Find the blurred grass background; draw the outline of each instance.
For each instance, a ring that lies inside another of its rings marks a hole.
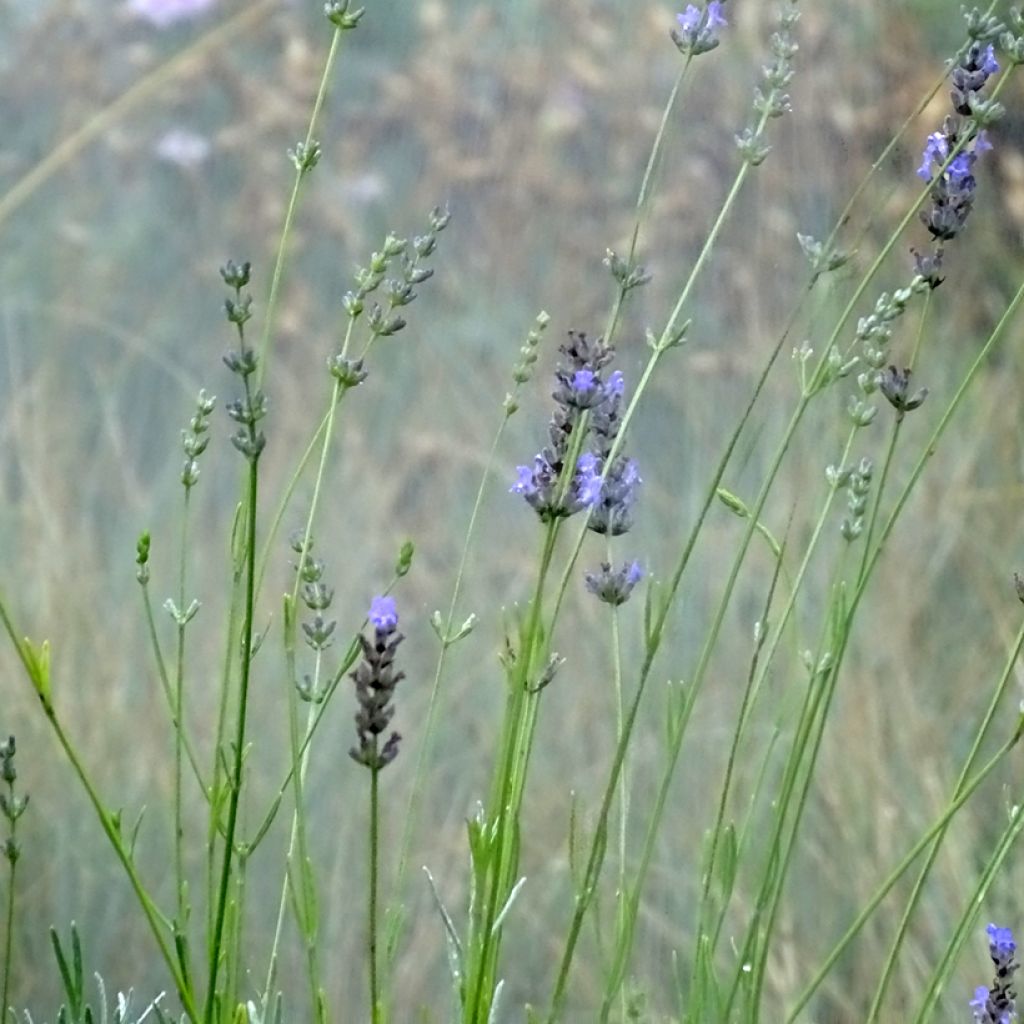
[[[626,247],[638,183],[679,58],[667,37],[675,8],[648,0],[371,1],[361,29],[348,37],[319,134],[324,151],[298,219],[271,364],[267,495],[280,488],[327,400],[324,360],[340,343],[342,293],[386,231],[422,232],[429,207],[449,201],[454,216],[405,332],[375,350],[369,381],[347,401],[318,538],[343,628],[352,628],[388,576],[402,539],[416,540],[416,561],[398,596],[408,643],[398,717],[406,751],[385,779],[393,844],[398,842],[435,653],[428,613],[446,605],[471,503],[520,343],[539,309],[553,314],[545,362],[499,456],[504,475],[542,441],[554,346],[569,327],[599,333],[612,295],[603,252]],[[134,540],[143,528],[154,532],[154,598],[174,590],[181,430],[200,385],[227,396],[219,264],[228,256],[254,260],[258,301],[264,294],[293,170],[284,152],[303,135],[329,34],[317,2],[281,2],[183,67],[58,167],[0,219],[0,581],[27,633],[53,640],[58,704],[108,796],[131,817],[150,806],[142,847],[150,878],[167,865],[171,749],[134,580]],[[1014,326],[930,468],[863,612],[828,735],[769,980],[775,1007],[793,996],[899,854],[942,807],[1019,616],[1009,574],[1021,565],[1021,328]],[[774,154],[753,178],[692,303],[690,345],[667,360],[631,436],[646,481],[637,527],[619,547],[658,574],[670,568],[736,415],[804,277],[795,232],[823,236],[879,151],[930,86],[962,37],[957,2],[805,3],[791,117],[776,125]],[[490,490],[464,604],[482,623],[454,653],[410,880],[408,928],[396,975],[399,1021],[424,1004],[443,1009],[447,991],[442,932],[417,869],[427,864],[454,913],[465,900],[464,819],[486,789],[501,703],[502,610],[527,596],[539,529],[501,477]],[[39,1017],[54,1013],[57,987],[45,929],[80,921],[90,961],[110,985],[151,994],[164,986],[132,899],[6,648],[0,650],[0,728],[18,734],[20,776],[34,803],[22,822],[23,862],[15,998]],[[207,36],[246,5],[223,0],[199,20],[159,31],[108,0],[11,0],[0,15],[0,197],[137,82]],[[586,815],[603,785],[615,726],[601,610],[577,594],[555,648],[570,658],[545,703],[523,850],[527,884],[508,945],[508,1005],[545,1001],[569,910],[565,838],[572,792]],[[771,22],[769,5],[732,3],[726,44],[701,62],[666,153],[641,256],[655,278],[630,304],[618,361],[632,382],[644,358],[643,328],[661,325],[725,193]],[[680,767],[632,965],[655,1010],[673,1009],[672,949],[686,962],[700,836],[709,822],[771,561],[754,551]],[[947,283],[936,293],[919,376],[933,397],[906,425],[906,454],[917,449],[1019,280],[1024,203],[1021,90],[1013,83],[968,231],[948,250]],[[311,781],[330,993],[340,1021],[362,1019],[363,790],[348,758],[352,705],[343,689],[315,751]],[[943,948],[1015,790],[990,786],[957,821],[912,934],[886,1019],[901,1019]],[[202,744],[209,688],[218,675],[227,539],[239,471],[222,419],[197,492],[192,591],[204,604],[192,636],[193,725]],[[659,676],[678,681],[691,672],[742,526],[719,508],[689,574]],[[845,427],[837,392],[804,432],[765,519],[779,535],[795,502],[794,551],[806,540]],[[865,196],[849,228],[864,267],[917,190],[919,147],[948,109],[943,90]],[[807,1019],[853,1023],[862,1015],[900,905],[887,903]],[[794,374],[784,361],[724,482],[750,499],[795,397]],[[254,791],[268,797],[285,756],[280,676],[270,656],[259,666]],[[661,766],[662,695],[652,693],[632,768],[637,841]],[[254,985],[259,983],[280,885],[274,839],[253,860]],[[982,916],[1021,927],[1023,868],[1012,862]],[[981,939],[946,997],[953,1020],[988,969]],[[799,645],[814,645],[826,563],[800,603]],[[573,1020],[585,1021],[599,961],[588,947],[577,966]],[[274,617],[291,555],[283,541],[261,615]],[[819,324],[843,307],[850,273],[818,297]],[[770,684],[781,703],[802,684],[801,671],[782,661]],[[864,431],[856,455],[881,456],[885,430]],[[302,999],[301,961],[292,949],[283,982]],[[905,244],[883,287],[910,279]],[[762,749],[776,721],[767,711],[754,736]],[[909,326],[892,350],[897,363],[909,354]],[[309,493],[301,491],[288,526],[298,526]],[[640,604],[629,607],[636,653]]]

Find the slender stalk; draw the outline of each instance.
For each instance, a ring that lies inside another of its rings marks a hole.
[[[901,409],[897,412],[875,492],[864,541],[861,566],[858,575],[858,580],[862,579],[866,569],[882,500],[905,415]],[[907,366],[908,371],[912,371],[916,365],[925,334],[925,326],[931,305],[932,291],[925,294],[925,304],[919,321],[917,334],[913,350]]]
[[[287,251],[304,181],[311,168],[300,161],[296,161],[296,170],[276,253],[261,336],[257,351],[259,359],[256,381],[258,388],[264,382],[270,351],[270,340],[276,321],[276,312],[284,270],[287,260]],[[342,28],[335,25],[303,144],[307,152],[315,142],[314,135],[344,32]]]
[[[656,168],[659,162],[669,121],[675,110],[676,103],[691,68],[693,56],[688,55],[675,81],[662,113],[657,132],[650,151],[636,202],[634,223],[626,262],[627,272],[634,269],[641,228],[648,212]],[[618,291],[604,336],[611,345],[628,289],[623,285]]]
[[[13,945],[15,910],[15,890],[17,859],[9,861],[9,868],[8,879],[9,887],[5,920],[5,946],[2,982],[0,986],[0,1016],[6,1020],[9,1004],[10,980],[13,955]],[[15,833],[12,825],[11,836],[13,840]]]
[[[967,902],[959,923],[948,943],[943,956],[935,968],[919,1010],[913,1020],[913,1024],[923,1024],[930,1019],[935,1005],[941,994],[943,984],[948,978],[952,964],[963,948],[978,917],[980,908],[1010,851],[1024,829],[1024,814],[1018,804],[1012,810],[1010,820],[984,869],[973,894]]]
[[[369,839],[368,945],[371,1024],[381,1024],[381,1001],[378,976],[377,907],[378,900],[379,848],[379,805],[378,784],[379,768],[376,761],[377,745],[377,737],[373,736],[373,749],[374,761],[371,767]]]
[[[235,527],[232,532],[232,564],[231,595],[224,634],[225,639],[214,741],[210,791],[210,813],[207,832],[206,872],[207,876],[207,933],[212,935],[217,901],[216,855],[217,839],[225,834],[222,822],[223,779],[230,773],[225,761],[226,740],[230,701],[233,689],[236,643],[239,632],[239,612],[244,589],[245,551],[237,551],[234,543],[235,531],[239,529],[240,506],[236,512]]]
[[[448,652],[453,642],[450,638],[455,624],[455,618],[469,557],[489,479],[509,417],[506,413],[495,433],[476,494],[465,535],[447,612],[443,622],[440,648],[432,682],[422,741],[419,748],[410,795],[407,805],[399,851],[395,888],[395,900],[401,899],[411,851],[414,829],[419,820],[418,810],[423,806],[423,791],[426,781],[426,764],[432,749],[431,743],[436,727],[441,683],[447,663]],[[398,947],[397,930],[389,938],[386,952],[387,964],[390,969]]]
[[[130,852],[122,837],[119,819],[107,811],[93,783],[57,715],[51,698],[48,668],[41,669],[38,659],[30,650],[28,643],[20,639],[9,614],[6,602],[0,593],[0,620],[39,699],[45,715],[75,775],[84,789],[104,832],[124,870],[174,983],[186,1015],[193,1024],[200,1024],[201,1019],[188,981],[164,934],[172,926],[165,915],[161,913],[139,876]]]
[[[223,952],[222,947],[232,865],[235,853],[235,840],[241,795],[254,631],[258,486],[258,462],[257,431],[254,422],[248,424],[248,435],[253,448],[248,458],[248,483],[245,507],[245,585],[244,614],[239,655],[240,659],[239,688],[231,773],[229,781],[228,812],[220,877],[209,950],[209,980],[204,1015],[204,1024],[214,1024],[214,1011],[216,1003],[216,984]],[[243,376],[246,408],[252,409],[253,392],[249,377]],[[238,329],[240,340],[244,346],[242,327],[240,323]]]
[[[846,622],[851,623],[871,576],[881,557],[882,551],[925,466],[935,451],[941,438],[963,400],[972,383],[1011,321],[1024,298],[1024,282],[1022,282],[987,341],[978,354],[925,446],[887,520],[866,569],[852,596]],[[793,1012],[795,1017],[828,971],[818,974],[813,986],[806,989],[801,1001]],[[831,671],[835,676],[840,671],[846,648],[845,638],[849,637],[849,625],[845,628],[843,646],[837,654],[835,665]],[[855,922],[858,930],[867,916]],[[844,942],[852,939],[853,935],[849,933]]]
[[[879,1013],[912,917],[919,903],[923,888],[937,857],[948,828],[948,822],[936,836],[915,881],[892,942],[873,998],[865,1024],[874,1024],[879,1018]],[[982,744],[988,735],[998,709],[1013,678],[1013,672],[1024,646],[1024,623],[1021,624],[1007,659],[1002,674],[962,767],[953,791],[953,800],[957,797],[965,785],[980,755]],[[970,905],[977,906],[976,902],[972,900]]]
[[[471,978],[470,1014],[464,1018],[467,1024],[479,1024],[481,1008],[488,1010],[490,996],[483,993],[490,988],[499,942],[495,927],[498,914],[510,891],[509,876],[515,872],[514,850],[517,845],[518,818],[525,768],[522,758],[530,737],[525,734],[531,718],[530,712],[541,694],[529,686],[540,643],[543,595],[558,533],[559,521],[549,523],[545,532],[536,585],[512,680],[506,709],[503,746],[499,763],[502,767],[496,776],[489,817],[490,822],[497,822],[494,859],[490,867],[487,900],[479,938],[480,946],[474,966],[475,978]],[[575,467],[575,458],[566,458],[567,467]]]
[[[191,487],[187,484],[184,489],[179,560],[178,585],[178,597],[177,650],[174,695],[175,742],[174,747],[175,768],[174,773],[174,848],[177,900],[176,926],[184,937],[187,933],[187,923],[189,915],[184,845],[183,794],[184,720],[184,674],[186,639],[186,572],[188,545],[188,527]]]
[[[629,765],[627,748],[623,762],[619,787],[618,856],[618,874],[616,900],[616,935],[621,936],[627,926],[627,842],[629,807]],[[621,742],[625,726],[625,712],[620,631],[620,615],[618,606],[611,606],[611,653],[616,716],[616,742]],[[621,1019],[626,1020],[627,1005],[626,994],[622,991],[620,1003]],[[607,1012],[602,1008],[601,1022],[606,1021],[611,1008],[610,1001],[606,1001]],[[610,542],[607,560],[611,561]]]
[[[848,928],[791,1008],[785,1019],[785,1024],[793,1024],[807,1005],[814,993],[867,921],[892,889],[919,856],[935,839],[1016,744],[1021,736],[1021,728],[1019,724],[1013,734],[974,777],[966,784],[963,790],[947,807],[940,816],[918,840],[897,864]]]
[[[196,753],[182,722],[176,715],[176,704],[169,674],[160,643],[154,616],[148,583],[141,583],[147,629],[157,668],[157,672],[171,717],[173,728],[181,737],[187,759],[204,798],[209,802],[211,798],[210,788],[204,781],[200,770]]]
[[[2,977],[0,981],[0,1021],[6,1021],[9,1007],[10,982],[13,958],[13,948],[15,913],[15,890],[17,875],[18,852],[17,841],[17,823],[19,815],[15,801],[14,785],[12,780],[8,785],[8,801],[11,812],[9,819],[10,825],[6,848],[4,854],[8,864],[8,888],[4,930],[5,938]]]

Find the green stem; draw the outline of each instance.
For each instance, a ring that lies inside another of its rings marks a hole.
[[[184,701],[184,673],[186,638],[186,571],[188,543],[188,524],[191,488],[187,484],[184,489],[178,580],[178,601],[177,650],[174,695],[175,744],[174,807],[174,841],[177,899],[177,913],[176,926],[184,937],[187,933],[187,923],[189,914],[184,846],[183,795]]]
[[[279,239],[263,323],[263,328],[258,350],[258,368],[256,378],[257,387],[261,386],[265,377],[269,355],[271,334],[276,321],[276,311],[287,255],[287,250],[304,180],[311,168],[298,160],[284,221]],[[307,152],[314,143],[314,133],[325,98],[344,30],[335,26],[304,140],[304,146]]]
[[[977,774],[966,785],[958,797],[952,801],[937,820],[911,848],[898,863],[852,923],[793,1005],[785,1019],[785,1024],[793,1024],[810,1000],[814,993],[867,921],[892,889],[917,858],[934,840],[1015,745],[1020,737],[1020,725],[1014,733]]]
[[[173,728],[181,737],[187,759],[205,800],[209,803],[211,796],[210,789],[204,781],[200,770],[196,753],[182,722],[176,715],[176,704],[168,670],[160,644],[147,582],[141,584],[147,629],[156,664],[161,686],[171,718]]]
[[[381,1024],[381,1004],[378,975],[377,918],[379,855],[379,810],[378,793],[377,738],[373,739],[370,791],[369,858],[368,947],[371,1020],[372,1024]]]
[[[1022,283],[988,339],[976,358],[933,432],[900,495],[886,523],[863,576],[859,582],[850,603],[844,635],[843,645],[837,655],[832,674],[836,676],[841,669],[851,622],[871,576],[881,557],[885,544],[910,496],[928,461],[934,453],[941,438],[978,373],[1024,299],[1024,283]],[[794,1017],[810,997],[827,972],[825,971],[817,976],[793,1012]],[[848,933],[844,943],[850,940],[869,915],[862,915]]]
[[[440,639],[440,648],[431,689],[422,741],[420,745],[404,822],[396,875],[395,900],[401,900],[412,843],[414,829],[419,819],[418,811],[423,805],[423,789],[426,782],[426,763],[431,752],[431,742],[436,727],[441,683],[447,663],[448,650],[453,645],[449,639],[454,628],[456,611],[461,593],[471,547],[486,491],[487,484],[508,419],[506,414],[496,431],[479,484],[464,539],[448,609],[443,625],[443,635]],[[386,955],[389,968],[397,949],[397,933],[389,941]]]
[[[882,500],[905,415],[903,411],[897,410],[882,468],[875,491],[863,546],[862,560],[858,576],[858,581],[863,578],[867,565]],[[914,346],[907,368],[908,372],[912,371],[916,364],[923,341],[927,315],[931,305],[932,291],[925,295],[925,304],[920,318]]]
[[[634,270],[640,232],[648,209],[656,168],[662,151],[667,128],[682,87],[688,75],[693,59],[692,55],[688,55],[675,81],[667,101],[663,109],[659,126],[647,162],[636,202],[634,223],[626,263],[627,271]],[[625,287],[619,288],[604,336],[606,341],[611,345],[617,326],[627,292]]]
[[[237,715],[227,819],[224,840],[223,858],[210,947],[209,982],[203,1019],[205,1024],[214,1024],[214,1010],[216,1003],[216,983],[222,957],[222,944],[241,793],[251,667],[254,617],[255,560],[256,544],[256,519],[258,504],[258,460],[255,456],[249,459],[248,490],[246,505],[246,558],[244,615],[240,654],[240,672]],[[250,436],[255,437],[255,428],[250,425]],[[249,385],[246,379],[247,403],[249,400]]]
[[[501,767],[495,778],[489,815],[489,823],[497,822],[494,859],[489,868],[489,889],[479,937],[480,949],[475,961],[468,1015],[464,1018],[467,1024],[479,1024],[481,1007],[487,1009],[491,998],[483,993],[489,989],[498,952],[499,939],[494,933],[498,912],[510,894],[509,876],[513,875],[516,869],[514,852],[518,844],[518,818],[526,765],[522,759],[529,742],[531,711],[541,694],[531,688],[531,676],[540,642],[543,594],[560,525],[556,518],[546,528],[537,579],[526,628],[522,634],[522,644],[511,681],[505,715],[504,733],[499,763]],[[574,460],[567,460],[567,467],[575,466]]]
[[[206,872],[207,876],[207,933],[212,934],[217,900],[216,855],[217,839],[224,834],[222,819],[222,784],[229,774],[224,761],[237,638],[239,634],[239,607],[242,599],[245,564],[245,553],[237,551],[234,541],[241,513],[241,505],[237,510],[232,533],[232,564],[231,595],[224,634],[225,639],[214,741],[210,791],[210,813],[207,834]]]
[[[1024,817],[1018,805],[1012,810],[1010,823],[1006,827],[965,908],[958,925],[948,943],[945,953],[934,971],[920,1009],[914,1019],[912,1024],[923,1024],[930,1019],[933,1008],[941,994],[943,984],[948,978],[951,966],[965,945],[978,917],[979,909],[1013,846],[1024,828]]]
[[[120,829],[120,821],[106,810],[76,751],[58,718],[47,687],[45,693],[39,686],[38,666],[34,664],[26,643],[20,640],[8,612],[6,603],[0,594],[0,619],[39,698],[45,715],[75,775],[84,789],[104,832],[125,872],[162,957],[173,981],[186,1016],[195,1024],[200,1024],[201,1019],[191,989],[178,961],[164,935],[164,930],[170,930],[171,926],[165,915],[161,913],[147,891],[137,871],[129,849],[124,844]]]
[[[17,860],[16,836],[17,832],[17,816],[11,818],[9,841],[10,846],[7,858],[9,866],[8,879],[9,886],[5,919],[5,938],[3,972],[0,984],[0,1022],[6,1022],[9,1005],[10,981],[13,958],[13,947],[15,912],[15,891]],[[8,784],[8,796],[11,809],[15,809],[13,782]]]
[[[865,1024],[874,1024],[879,1018],[879,1013],[912,917],[920,899],[924,885],[936,860],[949,825],[942,828],[936,836],[916,879],[889,950],[869,1011]],[[1005,664],[1003,672],[962,767],[953,791],[953,800],[959,795],[966,783],[980,754],[982,745],[988,734],[992,723],[1013,677],[1013,671],[1024,645],[1024,625],[1022,623]],[[973,906],[979,905],[971,901]]]

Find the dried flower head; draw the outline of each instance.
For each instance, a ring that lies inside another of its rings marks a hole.
[[[898,418],[902,419],[905,413],[918,408],[924,401],[928,393],[927,388],[920,388],[911,395],[909,390],[912,373],[910,367],[901,370],[891,364],[887,369],[880,373],[878,381],[879,389],[893,407],[897,410]]]

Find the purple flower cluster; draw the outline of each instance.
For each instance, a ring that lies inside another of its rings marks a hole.
[[[952,118],[948,118],[942,131],[931,134],[928,138],[921,165],[916,173],[925,180],[932,181],[931,207],[921,212],[922,219],[932,236],[939,241],[950,240],[960,233],[973,206],[976,183],[973,170],[979,156],[992,148],[985,131],[978,131],[940,173],[941,168],[960,141],[959,131]]]
[[[1000,70],[993,46],[975,41],[970,47],[962,60],[951,72],[951,80],[952,84],[951,97],[955,111],[962,116],[972,116],[974,101],[987,82],[989,78]]]
[[[640,479],[633,461],[617,456],[602,487],[601,476],[621,424],[621,405],[624,388],[622,374],[616,371],[606,378],[604,373],[614,354],[601,338],[592,341],[582,332],[569,332],[569,341],[559,347],[565,361],[556,369],[555,408],[548,429],[548,443],[534,458],[532,466],[520,465],[511,492],[523,496],[544,522],[570,516],[586,508],[593,509],[590,525],[597,532],[620,533],[629,528],[629,514]],[[570,479],[562,479],[572,452],[579,452]],[[578,441],[580,429],[588,432],[584,439],[595,442],[588,448]]]
[[[624,534],[632,525],[634,507],[641,480],[636,461],[622,454],[613,454],[623,421],[625,383],[621,371],[605,374],[614,352],[601,338],[592,341],[582,332],[569,332],[569,341],[559,347],[564,361],[556,368],[555,408],[548,429],[548,444],[535,456],[532,466],[519,466],[511,492],[521,495],[546,523],[589,509],[587,528],[596,533],[612,536]],[[599,572],[586,575],[588,589],[610,604],[622,604],[642,575],[637,563],[629,563],[615,572],[606,563]],[[570,472],[567,462],[575,456],[576,461]]]
[[[961,119],[974,117],[980,91],[999,68],[992,45],[975,42],[951,73],[951,101],[957,116],[947,116],[941,131],[933,133],[928,137],[920,166],[917,170],[918,176],[932,183],[930,208],[922,211],[921,218],[935,240],[940,244],[953,238],[962,230],[973,206],[976,183],[974,168],[979,156],[992,148],[985,131],[978,128],[976,121],[965,121]]]
[[[989,924],[986,930],[989,937],[989,952],[996,972],[991,987],[979,986],[969,1005],[973,1009],[975,1024],[1010,1024],[1017,1019],[1013,976],[1019,967],[1016,957],[1016,945],[1010,929]]]

